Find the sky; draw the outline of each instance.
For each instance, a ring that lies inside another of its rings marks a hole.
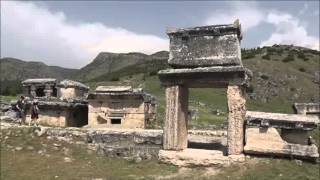
[[[319,50],[319,1],[155,1],[151,2],[145,1],[32,1],[25,2],[19,1],[1,1],[1,57],[12,57],[28,61],[40,61],[50,65],[54,65],[71,68],[80,68],[91,62],[99,52],[113,52],[117,53],[138,52],[150,54],[163,50],[169,50],[169,41],[165,32],[167,27],[187,27],[220,24],[229,24],[239,18],[243,33],[242,48],[251,48],[261,46],[269,46],[275,44],[291,44]]]

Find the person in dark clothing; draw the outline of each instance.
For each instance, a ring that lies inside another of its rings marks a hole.
[[[33,126],[35,124],[37,126],[38,126],[39,110],[38,106],[38,102],[36,101],[34,101],[31,108],[31,121],[29,123],[29,127],[33,122]]]
[[[20,98],[17,102],[16,104],[16,108],[18,112],[19,124],[22,125],[20,124],[25,124],[25,108],[26,104],[25,102],[25,98],[24,96],[20,96]]]

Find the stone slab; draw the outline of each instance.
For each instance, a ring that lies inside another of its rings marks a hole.
[[[214,67],[204,67],[194,68],[172,69],[168,69],[159,71],[158,75],[161,82],[164,86],[172,84],[181,84],[185,85],[189,87],[212,87],[221,86],[225,87],[230,84],[235,85],[239,85],[248,84],[250,79],[250,71],[242,66],[232,66],[228,67],[220,66]]]
[[[309,145],[304,145],[288,143],[282,139],[278,131],[274,128],[246,128],[246,144],[243,151],[247,154],[270,155],[273,156],[292,157],[309,158],[319,158],[318,149],[315,144]]]
[[[315,115],[311,115],[305,116],[307,115],[294,114],[272,113],[263,112],[251,111],[247,111],[246,114],[246,118],[247,124],[248,126],[269,127],[273,127],[287,129],[296,129],[311,130],[315,128],[316,128],[319,123],[319,117]]]
[[[89,90],[89,87],[79,82],[67,79],[65,79],[62,81],[58,84],[57,83],[57,87],[70,88],[77,88],[87,90]]]
[[[131,92],[133,91],[131,86],[98,86],[95,91],[98,92]]]
[[[167,163],[173,164],[173,165],[186,167],[189,166],[212,166],[225,167],[235,163],[240,163],[245,161],[245,156],[243,155],[238,155],[224,156],[222,151],[213,150],[193,149],[189,148],[181,151],[178,151],[160,150],[158,156],[160,161]]]
[[[320,116],[320,103],[294,103],[294,109],[297,114],[312,115],[316,115]]]
[[[37,78],[33,79],[27,79],[23,81],[22,82],[22,83],[24,86],[30,84],[44,84],[42,85],[47,84],[54,84],[56,83],[56,79],[50,78]]]

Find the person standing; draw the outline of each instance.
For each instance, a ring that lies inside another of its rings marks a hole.
[[[19,123],[20,125],[25,124],[25,109],[26,107],[25,98],[24,96],[20,96],[20,99],[17,101],[16,106],[17,111],[18,109],[18,113]]]
[[[37,126],[38,126],[39,110],[38,106],[38,102],[36,101],[34,101],[31,107],[31,121],[29,123],[29,127],[33,122],[33,126],[35,124]]]

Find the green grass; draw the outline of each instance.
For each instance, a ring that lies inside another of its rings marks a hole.
[[[247,163],[242,166],[237,165],[226,169],[226,170],[219,174],[217,174],[218,179],[228,179],[251,180],[299,180],[304,179],[313,180],[317,180],[320,178],[319,169],[320,168],[319,164],[315,164],[303,162],[301,166],[297,164],[294,160],[267,159],[259,163]]]
[[[157,176],[175,173],[178,169],[171,165],[161,164],[156,161],[148,160],[143,161],[140,163],[136,163],[120,158],[113,158],[98,156],[93,152],[88,151],[85,145],[80,145],[70,144],[59,141],[49,140],[44,137],[36,137],[32,135],[28,129],[20,129],[16,130],[11,130],[9,135],[7,130],[2,131],[1,146],[1,179],[13,179],[17,180],[34,179],[39,179],[43,180],[48,179],[55,179],[56,175],[60,179],[92,179],[96,178],[117,179],[133,179],[140,178],[147,179],[153,176]],[[23,147],[23,150],[19,151],[12,151],[13,148],[9,148],[8,145],[15,147]],[[63,157],[68,157],[72,159],[72,162],[65,162]],[[39,150],[46,151],[44,156],[37,153]],[[27,146],[32,146],[34,150],[28,150]],[[3,139],[4,135],[10,137],[5,140]],[[58,148],[53,145],[58,144]]]
[[[2,96],[1,94],[0,99],[1,102],[5,102],[10,103],[10,101],[16,100],[20,97],[14,96]]]
[[[200,167],[183,168],[161,163],[155,160],[145,160],[139,163],[118,158],[99,156],[91,150],[87,149],[87,145],[72,144],[62,141],[58,141],[44,137],[38,137],[33,135],[33,130],[29,128],[17,128],[15,129],[2,129],[0,138],[1,142],[1,166],[0,170],[1,174],[0,179],[3,180],[9,179],[20,180],[31,179],[35,180],[39,179],[43,180],[52,179],[92,179],[96,178],[109,179],[166,179],[183,180],[204,179],[208,180],[215,179],[221,180],[232,179],[251,180],[249,179],[265,180],[274,179],[278,180],[297,179],[305,179],[316,180],[320,178],[319,169],[319,164],[315,164],[308,162],[302,162],[302,165],[298,165],[295,160],[263,158],[264,159],[249,158],[245,163],[217,169]],[[65,157],[71,158],[71,162],[64,162]],[[16,147],[23,147],[21,151],[13,150]],[[40,150],[45,152],[42,156],[38,153]],[[31,145],[34,149],[28,149]]]

